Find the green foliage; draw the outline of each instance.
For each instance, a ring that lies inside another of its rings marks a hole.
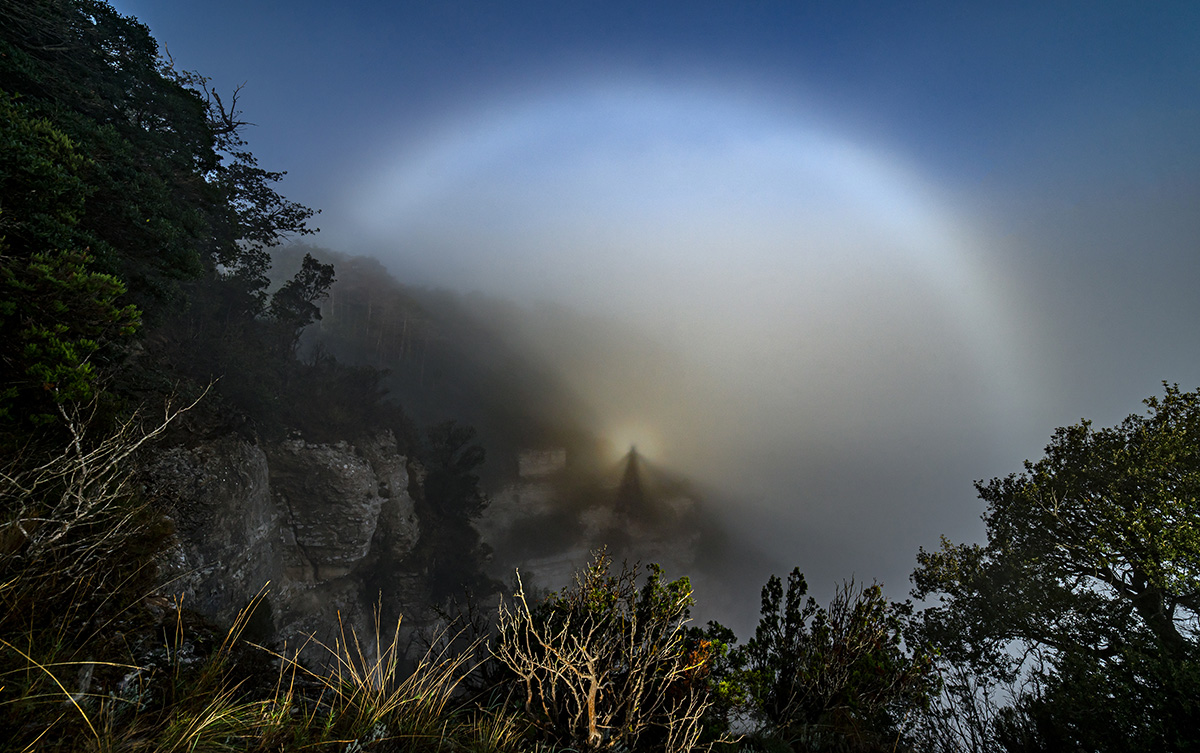
[[[307,234],[313,211],[282,198],[273,187],[285,174],[262,169],[246,147],[234,93],[227,106],[201,76],[174,71],[145,27],[100,0],[2,0],[0,15],[0,451],[0,749],[127,750],[432,749],[451,737],[457,746],[503,746],[514,728],[499,714],[477,728],[459,722],[445,702],[458,679],[432,671],[407,684],[390,675],[396,654],[366,675],[352,671],[304,698],[290,686],[263,691],[262,667],[152,595],[155,555],[171,531],[135,481],[133,452],[146,438],[137,425],[107,415],[120,400],[153,400],[174,389],[195,393],[215,377],[221,392],[201,411],[221,428],[281,429],[284,422],[343,432],[371,430],[404,415],[380,408],[379,371],[343,368],[330,359],[295,360],[299,332],[321,316],[317,305],[333,282],[333,268],[306,256],[296,277],[268,298],[269,248],[291,234]],[[470,447],[442,468],[447,493],[438,505],[462,532],[482,505]],[[103,421],[94,412],[88,428],[125,427],[93,443],[78,416],[87,400],[104,405]],[[69,450],[56,455],[34,440],[33,424],[59,421],[42,439],[70,436]],[[464,562],[453,542],[443,542],[446,562]]]
[[[99,375],[93,360],[105,340],[133,333],[139,318],[133,306],[118,306],[114,300],[124,291],[121,283],[111,276],[90,271],[91,256],[81,252],[35,253],[23,264],[17,260],[5,267],[0,276],[4,299],[0,304],[0,336],[3,340],[3,387],[0,391],[0,421],[10,422],[22,418],[38,425],[57,418],[54,406],[67,402],[82,403],[95,397]]]
[[[479,478],[476,472],[486,459],[485,448],[473,443],[475,431],[472,427],[461,425],[452,419],[430,427],[426,432],[426,442],[423,454],[426,466],[425,495],[440,516],[464,520],[468,520],[478,516],[488,503],[479,486]]]
[[[299,330],[316,318],[314,304],[332,281],[332,269],[312,261],[281,292],[266,321],[268,248],[287,236],[314,232],[306,223],[315,213],[280,196],[273,187],[285,174],[262,169],[246,147],[234,93],[227,106],[200,75],[174,71],[146,27],[100,0],[32,0],[0,3],[0,256],[0,421],[10,445],[22,445],[28,424],[56,420],[59,405],[91,399],[102,376],[112,376],[128,351],[128,337],[143,319],[151,343],[183,335],[168,348],[139,348],[137,364],[119,372],[118,389],[135,391],[148,382],[170,383],[189,377],[201,386],[216,377],[248,372],[261,387],[229,385],[242,409],[263,413],[277,397]],[[239,355],[280,350],[286,358],[266,358],[267,365]],[[214,316],[212,323],[197,324],[197,316]],[[175,358],[184,347],[193,348],[184,359]]]
[[[286,173],[262,170],[242,139],[236,91],[227,106],[199,74],[175,72],[144,25],[120,14],[102,0],[33,0],[0,5],[0,89],[19,94],[41,115],[48,118],[92,158],[86,178],[91,191],[79,222],[103,244],[105,260],[127,282],[140,305],[153,308],[176,295],[169,281],[192,276],[219,263],[229,269],[257,269],[267,257],[263,250],[289,235],[313,233],[306,223],[315,212],[282,198],[273,187]]]
[[[693,681],[702,684],[706,690],[710,704],[702,720],[703,728],[701,740],[707,743],[725,739],[732,733],[733,726],[750,704],[750,687],[745,666],[747,659],[744,649],[737,646],[737,638],[732,630],[715,621],[709,621],[704,628],[692,627],[687,630],[687,648],[689,655],[689,666],[693,667]]]
[[[228,205],[236,216],[237,238],[243,245],[231,255],[232,247],[226,246],[225,255],[218,258],[222,264],[235,264],[250,251],[256,259],[262,259],[262,249],[277,245],[289,235],[312,235],[315,231],[306,225],[316,212],[282,197],[272,186],[285,178],[285,171],[268,171],[259,167],[257,159],[246,147],[241,131],[246,124],[236,109],[237,91],[233,95],[228,110],[218,95],[207,88],[207,82],[194,74],[183,78],[185,82],[198,85],[207,95],[208,114],[215,133],[219,152],[229,159],[216,169],[216,181]],[[324,287],[333,281],[331,274]]]
[[[158,57],[158,46],[144,26],[97,0],[34,0],[0,5],[0,88],[21,96],[24,104],[64,133],[90,158],[81,176],[89,191],[77,217],[80,230],[90,235],[90,248],[104,271],[117,275],[127,284],[132,300],[151,314],[174,297],[172,281],[196,275],[213,249],[214,223],[220,213],[220,195],[207,177],[219,164],[204,101],[181,83]]]
[[[1041,460],[1026,463],[1023,472],[976,485],[986,505],[987,545],[954,545],[944,541],[940,551],[919,553],[915,596],[940,600],[923,614],[925,634],[939,646],[946,661],[961,664],[988,678],[1027,680],[1026,696],[1001,718],[1010,740],[1037,728],[1039,738],[1089,749],[1180,749],[1200,742],[1193,733],[1200,676],[1196,623],[1200,610],[1200,397],[1167,385],[1164,396],[1146,399],[1147,414],[1132,415],[1113,428],[1094,429],[1089,421],[1056,430]]]
[[[797,568],[789,575],[786,593],[779,578],[772,576],[762,590],[762,612],[755,636],[744,648],[749,692],[755,710],[776,734],[805,750],[844,749],[863,750],[890,749],[902,735],[907,715],[924,708],[936,684],[929,655],[904,650],[902,622],[912,611],[908,604],[887,603],[878,585],[860,589],[850,582],[838,590],[828,608],[820,608],[812,597],[805,599],[807,584]]]
[[[298,431],[312,442],[333,442],[377,430],[392,430],[396,435],[403,451],[415,444],[411,422],[400,406],[386,399],[386,391],[381,387],[382,373],[370,367],[348,366],[317,350],[306,362],[293,362],[287,369],[288,376],[278,408],[279,418],[284,425]]]
[[[133,306],[118,304],[125,288],[115,277],[95,271],[94,258],[85,250],[89,236],[77,226],[89,190],[81,176],[87,163],[70,139],[46,120],[35,116],[15,98],[0,92],[0,233],[0,336],[0,422],[11,427],[45,423],[58,417],[58,404],[91,400],[97,387],[98,371],[95,362],[104,343],[133,333],[139,317]]]
[[[419,453],[425,474],[417,505],[423,524],[421,537],[413,556],[423,563],[423,567],[429,575],[431,595],[436,603],[468,593],[479,595],[493,592],[495,584],[483,575],[483,562],[488,552],[471,522],[489,503],[479,484],[478,468],[486,461],[484,448],[474,443],[475,429],[450,420],[428,428]]]

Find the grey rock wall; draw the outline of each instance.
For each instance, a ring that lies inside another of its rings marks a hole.
[[[266,584],[280,584],[284,579],[280,542],[283,515],[271,494],[267,456],[259,446],[231,434],[191,448],[175,447],[159,454],[149,473],[156,497],[167,502],[175,528],[174,545],[164,558],[160,575],[167,589],[181,598],[186,605],[222,623],[230,623]]]
[[[333,445],[311,444],[297,438],[267,448],[272,494],[283,513],[286,550],[292,560],[288,575],[292,581],[318,583],[348,576],[355,565],[367,556],[377,526],[383,499],[379,494],[380,483],[370,462],[356,453],[353,446],[344,441]]]
[[[330,645],[338,638],[339,625],[364,637],[374,635],[374,599],[364,584],[379,579],[379,564],[399,562],[414,548],[421,531],[408,485],[407,459],[399,454],[394,437],[388,432],[352,443],[312,444],[299,439],[260,444],[230,435],[160,452],[147,472],[149,489],[167,505],[176,529],[173,543],[163,559],[162,574],[165,589],[202,614],[227,625],[266,588],[255,622],[259,640],[275,640],[295,648],[308,643],[302,655],[318,663],[328,656],[313,640]],[[409,605],[394,603],[389,611],[403,614]]]
[[[383,616],[382,633],[390,635],[395,619],[403,618],[403,638],[438,623],[430,586],[430,564],[418,548],[422,524],[409,486],[419,490],[424,471],[399,453],[394,436],[386,433],[347,442],[317,444],[298,439],[263,444],[230,435],[160,452],[148,474],[151,490],[167,504],[176,527],[175,541],[163,561],[164,586],[191,608],[228,625],[265,588],[251,637],[284,644],[315,664],[329,661],[328,647],[356,632],[370,655],[377,613]],[[494,554],[486,566],[493,579],[508,584],[518,566],[527,588],[554,589],[564,587],[599,547],[606,546],[616,559],[661,563],[672,576],[691,571],[699,547],[693,499],[675,486],[644,477],[631,498],[626,478],[596,479],[585,496],[564,477],[564,452],[543,452],[521,467],[528,472],[496,493],[475,528]]]

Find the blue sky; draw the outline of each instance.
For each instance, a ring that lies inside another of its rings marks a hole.
[[[319,245],[379,256],[404,280],[492,292],[529,302],[549,299],[636,324],[690,369],[628,384],[585,359],[560,366],[604,415],[653,427],[669,460],[710,480],[749,482],[755,493],[739,519],[773,533],[762,539],[784,564],[800,563],[814,583],[855,574],[902,586],[917,546],[980,534],[971,481],[1010,472],[1038,452],[1054,428],[1086,416],[1111,425],[1166,381],[1200,386],[1200,296],[1194,295],[1200,242],[1200,3],[565,2],[526,3],[120,0],[115,7],[144,21],[181,67],[208,75],[221,92],[240,85],[251,147],[268,169],[287,169],[286,195],[321,209]]]
[[[304,193],[320,199],[322,175],[308,176],[309,163],[328,171],[354,151],[352,140],[411,130],[468,100],[572,80],[572,76],[644,76],[672,82],[703,77],[726,80],[732,87],[758,87],[779,98],[810,98],[873,138],[895,142],[947,177],[968,180],[996,179],[1005,187],[1054,168],[1051,180],[1114,178],[1140,161],[1144,172],[1167,168],[1168,151],[1184,145],[1191,166],[1197,158],[1195,143],[1180,144],[1197,126],[1195,102],[1200,91],[1200,8],[1191,3],[713,3],[499,3],[259,2],[123,0],[116,7],[145,21],[182,67],[199,70],[226,88],[246,81],[245,108],[260,125],[258,151],[289,162]],[[1150,137],[1159,141],[1161,150],[1143,142]]]

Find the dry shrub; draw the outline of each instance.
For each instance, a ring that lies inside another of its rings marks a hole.
[[[659,569],[652,564],[647,582],[638,590],[636,568],[625,567],[616,575],[610,574],[611,559],[601,551],[570,587],[531,608],[518,577],[518,590],[511,606],[500,606],[500,637],[494,655],[516,675],[526,712],[551,743],[591,749],[654,747],[676,752],[694,748],[701,732],[700,719],[710,702],[703,684],[689,681],[697,668],[689,665],[684,630],[692,597],[687,579],[664,583]]]

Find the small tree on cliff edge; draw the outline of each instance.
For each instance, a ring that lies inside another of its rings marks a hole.
[[[902,624],[912,610],[907,603],[888,603],[878,585],[863,588],[847,582],[838,589],[827,608],[820,608],[812,597],[805,599],[807,584],[797,568],[788,577],[786,593],[780,578],[772,576],[762,590],[762,613],[754,638],[743,649],[752,706],[771,732],[803,750],[893,750],[907,725],[926,705],[937,684],[931,656],[921,651],[908,651],[904,646]]]
[[[294,354],[302,332],[309,324],[322,319],[318,302],[328,297],[329,290],[335,280],[333,264],[322,264],[306,252],[301,267],[294,277],[283,284],[272,296],[267,312],[270,319],[277,328],[280,348],[289,357]]]

